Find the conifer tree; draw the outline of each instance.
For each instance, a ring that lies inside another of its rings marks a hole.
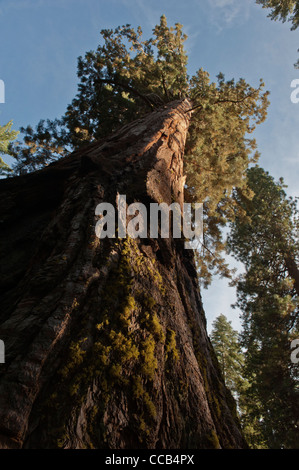
[[[238,260],[244,263],[246,273],[240,276],[237,283],[238,305],[242,312],[243,324],[242,343],[245,349],[245,374],[250,384],[247,394],[248,413],[251,417],[251,422],[256,421],[268,448],[283,448],[298,447],[299,402],[298,389],[298,365],[291,362],[291,341],[299,336],[298,307],[298,215],[296,201],[286,196],[282,179],[277,182],[264,170],[256,166],[248,170],[249,186],[254,193],[254,198],[250,201],[236,191],[236,198],[247,214],[245,218],[237,217],[233,224],[229,242],[230,250]]]
[[[240,394],[240,389],[242,381],[242,372],[244,359],[239,340],[239,335],[237,331],[233,329],[231,322],[228,321],[225,315],[220,314],[213,323],[213,328],[210,337],[213,346],[226,384],[230,390],[234,393],[236,400]]]
[[[210,337],[216,355],[226,384],[232,393],[237,403],[237,409],[243,433],[250,448],[267,448],[265,440],[261,432],[258,420],[255,416],[252,416],[252,399],[247,392],[250,386],[244,372],[245,358],[242,348],[241,341],[241,334],[232,328],[231,322],[228,321],[225,315],[220,314],[213,323],[213,328]],[[258,398],[254,397],[254,405],[258,407]]]
[[[191,116],[189,99],[170,103],[127,125],[109,136],[86,147],[37,172],[1,181],[0,308],[1,338],[5,342],[6,362],[1,365],[0,386],[0,448],[128,449],[247,448],[235,413],[235,403],[222,378],[217,361],[206,331],[206,321],[199,292],[197,274],[192,251],[184,249],[183,239],[152,237],[149,232],[147,238],[96,238],[95,227],[98,221],[94,210],[103,200],[115,207],[119,194],[127,194],[127,202],[140,201],[148,208],[161,200],[182,202],[184,189],[183,154],[187,131]]]
[[[35,130],[30,126],[20,129],[24,134],[24,143],[18,143],[13,150],[17,162],[14,169],[17,175],[38,169],[60,157],[91,142],[105,137],[123,125],[145,115],[154,109],[175,100],[189,99],[192,107],[192,117],[185,148],[186,200],[204,203],[205,225],[204,247],[198,258],[198,267],[203,286],[209,284],[212,272],[229,276],[228,266],[222,255],[223,251],[222,228],[234,215],[236,208],[232,193],[235,186],[246,192],[246,179],[244,175],[249,163],[257,160],[256,143],[250,136],[258,124],[264,121],[268,104],[268,92],[263,91],[264,84],[261,80],[257,88],[252,87],[243,79],[226,81],[222,73],[218,75],[217,83],[211,82],[209,74],[200,68],[194,76],[189,77],[187,71],[187,56],[183,46],[187,37],[182,31],[182,25],[178,24],[170,28],[163,14],[150,39],[143,39],[140,26],[136,31],[129,25],[101,31],[102,42],[95,51],[87,52],[85,56],[78,59],[78,92],[62,118],[51,121],[41,120]]]

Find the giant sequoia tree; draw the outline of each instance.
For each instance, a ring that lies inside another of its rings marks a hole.
[[[14,170],[17,175],[38,169],[62,156],[91,142],[104,137],[121,126],[173,100],[188,98],[193,111],[185,148],[185,172],[188,188],[187,200],[204,202],[205,226],[204,252],[198,260],[198,267],[201,273],[201,280],[204,285],[209,284],[212,271],[224,275],[228,274],[227,266],[221,254],[224,247],[220,230],[235,214],[235,201],[231,196],[234,186],[246,191],[247,185],[245,172],[248,165],[258,158],[255,139],[250,137],[256,126],[265,119],[268,102],[268,92],[263,92],[264,85],[261,79],[258,89],[251,86],[243,79],[226,81],[222,73],[217,76],[217,83],[211,82],[208,73],[200,68],[192,78],[187,75],[187,57],[183,47],[187,36],[182,33],[182,26],[177,23],[173,29],[168,27],[165,16],[161,16],[160,24],[154,28],[152,38],[144,41],[140,27],[136,31],[128,25],[112,30],[101,30],[103,41],[95,51],[91,51],[78,59],[78,93],[61,118],[53,121],[41,120],[35,130],[30,126],[23,128],[24,142],[13,146],[10,150],[16,159]]]
[[[216,358],[208,338],[198,285],[198,278],[193,252],[184,249],[184,240],[169,238],[121,239],[98,239],[95,234],[95,206],[103,201],[116,205],[119,193],[127,195],[127,203],[141,201],[147,208],[151,202],[183,203],[186,190],[189,201],[205,201],[207,261],[198,263],[203,281],[208,281],[213,266],[225,272],[225,267],[218,253],[221,249],[221,226],[235,214],[233,187],[247,194],[246,168],[255,155],[251,156],[256,144],[249,136],[256,124],[264,120],[268,101],[261,84],[256,90],[242,79],[226,81],[220,73],[217,84],[211,83],[207,73],[200,69],[191,79],[186,72],[187,59],[183,46],[185,38],[179,25],[169,29],[163,16],[151,39],[143,41],[140,28],[135,32],[130,26],[102,31],[103,44],[79,60],[79,92],[62,118],[53,122],[40,122],[36,130],[27,127],[24,142],[15,147],[17,177],[1,181],[2,230],[1,235],[1,336],[6,346],[6,363],[2,366],[0,384],[0,430],[2,447],[124,448],[143,447],[242,447],[246,445],[239,430],[233,399],[224,385]]]

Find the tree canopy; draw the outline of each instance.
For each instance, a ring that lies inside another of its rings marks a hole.
[[[163,14],[150,39],[143,39],[141,26],[136,30],[129,25],[101,31],[102,41],[96,50],[88,52],[78,59],[78,92],[62,117],[53,121],[41,120],[35,130],[30,126],[20,129],[24,134],[24,142],[14,145],[13,152],[16,159],[15,174],[36,170],[87,143],[106,136],[123,125],[169,102],[187,97],[192,104],[193,114],[185,148],[185,165],[187,192],[186,196],[189,201],[204,202],[205,212],[205,262],[200,258],[198,264],[204,284],[209,284],[212,270],[225,275],[229,274],[227,265],[221,255],[223,248],[221,229],[235,213],[235,202],[232,196],[233,187],[237,187],[246,192],[246,169],[250,163],[257,160],[256,143],[251,135],[257,125],[265,120],[268,103],[268,92],[263,91],[264,85],[262,79],[256,88],[250,85],[242,78],[238,80],[226,80],[223,74],[219,74],[216,83],[211,81],[208,73],[201,68],[190,78],[187,72],[187,55],[183,46],[187,38],[182,29],[182,25],[176,23],[174,27],[169,27]]]
[[[299,0],[256,0],[256,4],[261,4],[265,8],[270,8],[271,10],[269,15],[271,19],[276,20],[281,20],[284,22],[287,20],[292,23],[291,29],[294,30],[299,26]]]

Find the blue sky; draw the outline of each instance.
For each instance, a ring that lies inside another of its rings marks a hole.
[[[261,155],[260,163],[276,178],[283,176],[289,187],[288,193],[293,196],[298,195],[299,127],[299,105],[291,102],[291,81],[299,78],[299,70],[295,70],[293,66],[297,59],[299,43],[299,30],[290,32],[290,24],[270,21],[267,17],[268,12],[251,0],[144,0],[0,0],[0,78],[5,82],[5,103],[0,105],[0,125],[13,119],[15,129],[28,124],[34,125],[42,118],[53,118],[61,116],[76,93],[77,81],[76,73],[77,57],[89,50],[95,49],[100,39],[100,30],[128,23],[135,27],[141,25],[146,37],[150,37],[152,29],[162,14],[166,15],[169,24],[182,23],[188,38],[186,45],[189,57],[189,75],[202,67],[210,73],[212,80],[221,70],[227,78],[244,78],[255,87],[262,77],[270,94],[270,105],[267,121],[260,126],[255,133]],[[239,328],[238,312],[231,310],[230,305],[234,300],[234,290],[227,287],[227,282],[215,280],[210,289],[202,293],[209,327],[217,315],[223,313],[229,317],[235,327]]]

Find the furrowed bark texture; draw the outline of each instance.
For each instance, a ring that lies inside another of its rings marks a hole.
[[[95,207],[102,202],[109,202],[116,207],[117,194],[126,194],[128,204],[138,200],[148,207],[151,202],[183,202],[184,185],[183,166],[183,151],[190,118],[190,103],[186,100],[172,103],[123,128],[105,140],[94,143],[36,173],[1,182],[1,317],[0,338],[5,341],[6,363],[0,365],[0,448],[7,448],[196,448],[246,448],[236,417],[234,401],[225,386],[206,331],[206,324],[192,251],[184,249],[184,241],[176,239],[98,239],[95,234]]]

